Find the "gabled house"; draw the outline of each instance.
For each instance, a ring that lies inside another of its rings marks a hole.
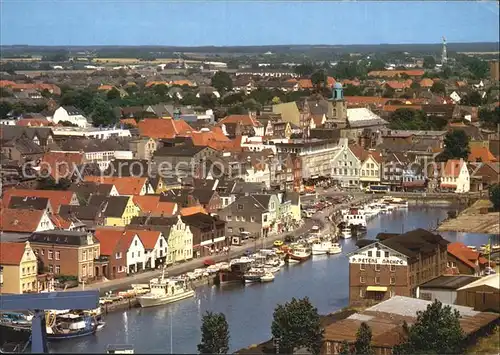
[[[453,191],[457,193],[464,193],[470,191],[470,177],[469,172],[467,168],[467,164],[462,160],[451,159],[447,161],[444,170],[441,175],[440,182],[440,188],[444,190],[449,190]]]
[[[20,294],[30,292],[37,292],[37,281],[38,265],[36,256],[29,242],[21,243],[10,243],[0,242],[0,269],[2,269],[2,281],[0,284],[0,294]]]
[[[54,226],[48,214],[45,210],[16,209],[6,208],[2,208],[0,215],[0,230],[2,233],[2,241],[14,240],[18,240],[29,235],[34,232],[43,231],[54,229]]]
[[[64,204],[71,205],[79,205],[78,199],[75,193],[71,191],[47,190],[14,189],[9,189],[4,191],[3,196],[3,206],[5,207],[9,206],[11,197],[13,196],[28,197],[34,197],[45,198],[49,199],[50,204],[52,208],[52,213],[58,213],[60,206]]]
[[[137,235],[141,240],[145,250],[145,260],[144,269],[152,269],[159,268],[161,265],[166,263],[168,254],[168,242],[161,231],[138,229],[126,229],[124,233],[125,236],[130,235]]]
[[[177,203],[173,202],[164,201],[160,201],[160,195],[147,195],[143,196],[133,196],[133,201],[135,205],[139,208],[139,215],[171,217],[178,212],[178,208]]]
[[[241,133],[245,135],[256,136],[260,137],[264,136],[264,132],[265,128],[263,124],[257,120],[256,115],[250,113],[246,115],[230,115],[224,118],[217,123],[217,126],[222,127],[222,130],[225,131],[225,124],[239,124],[241,131]],[[227,136],[228,134],[224,134]]]
[[[92,182],[102,184],[107,184],[114,185],[117,191],[120,196],[126,196],[145,195],[154,192],[146,177],[126,177],[104,176],[86,176],[84,179],[85,182]]]
[[[362,188],[372,185],[376,185],[380,184],[381,180],[382,170],[382,165],[383,161],[380,152],[376,151],[368,151],[359,146],[351,146],[350,149],[357,157],[361,161],[360,174],[360,184]]]
[[[342,187],[351,187],[355,188],[359,187],[360,182],[359,177],[361,166],[361,162],[349,147],[347,138],[341,138],[337,148],[330,162],[331,174],[332,179],[338,183]]]
[[[43,210],[47,212],[47,213],[52,215],[53,211],[48,198],[38,197],[32,197],[12,196],[9,203],[8,208],[13,209],[18,209],[39,210]]]
[[[116,279],[125,277],[127,274],[127,251],[128,249],[126,243],[122,240],[123,230],[114,228],[103,227],[95,229],[95,238],[100,242],[100,253],[103,263],[100,274],[97,267],[95,274],[96,278],[105,277],[108,279]]]
[[[73,124],[83,128],[91,126],[91,120],[86,118],[81,111],[76,108],[72,106],[62,106],[55,110],[52,120],[55,124],[62,122],[69,122]]]
[[[454,242],[447,245],[447,273],[455,275],[459,274],[462,275],[466,275],[483,276],[486,268],[489,264],[488,260],[478,252],[470,249],[464,244],[460,242]],[[495,262],[491,263],[491,267],[495,268]]]
[[[124,246],[127,250],[126,254],[127,270],[127,274],[132,274],[145,269],[146,263],[146,250],[144,245],[142,241],[139,236],[135,233],[128,233],[124,232],[120,240],[124,243]]]
[[[107,196],[93,195],[89,202],[89,206],[100,206],[104,220],[104,224],[107,226],[125,226],[129,224],[133,217],[138,216],[140,211],[133,201],[133,196],[113,196],[105,197]]]
[[[193,235],[193,251],[196,257],[202,257],[210,255],[217,250],[222,250],[223,247],[228,245],[228,241],[226,238],[225,222],[215,217],[201,213],[197,213],[187,216],[182,216],[182,220],[189,228]]]

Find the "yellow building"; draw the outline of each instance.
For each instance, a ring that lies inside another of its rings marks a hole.
[[[103,213],[105,218],[104,224],[107,226],[124,226],[129,225],[133,217],[139,216],[140,211],[139,207],[134,204],[132,196],[110,196],[107,200],[107,204]]]
[[[29,292],[37,292],[37,259],[28,241],[24,243],[0,243],[0,266],[2,269],[2,278],[0,281],[0,293],[4,293],[19,294]]]
[[[171,225],[167,240],[168,240],[168,249],[167,264],[183,261],[189,260],[193,258],[193,235],[188,225],[183,222],[180,215],[178,215],[176,221],[174,216],[172,219],[174,223]]]

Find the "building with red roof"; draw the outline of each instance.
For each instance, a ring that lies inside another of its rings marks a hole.
[[[495,268],[495,263],[491,263],[477,251],[471,249],[461,242],[454,242],[447,245],[448,258],[447,265],[447,273],[450,274],[470,275],[479,276],[484,275],[485,268],[490,265]]]
[[[127,254],[128,248],[124,240],[121,239],[124,232],[123,228],[100,227],[95,229],[95,236],[100,244],[100,254],[107,260],[107,264],[101,267],[103,276],[109,279],[117,279],[127,276]]]
[[[47,190],[17,189],[13,188],[4,191],[3,198],[3,206],[5,207],[9,206],[11,196],[34,197],[48,198],[50,202],[53,212],[57,214],[61,205],[79,205],[78,199],[76,195],[73,191]]]
[[[440,188],[444,190],[453,191],[457,193],[464,193],[470,191],[470,176],[467,165],[463,160],[451,159],[446,162],[445,167],[441,174]]]
[[[19,294],[29,292],[37,292],[38,285],[37,281],[38,265],[36,256],[29,242],[21,243],[16,243],[0,242],[0,266],[1,270],[0,291],[1,294]]]

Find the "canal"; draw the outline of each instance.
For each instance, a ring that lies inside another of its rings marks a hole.
[[[226,316],[230,329],[230,350],[234,351],[267,340],[271,337],[270,329],[273,311],[276,305],[289,300],[293,297],[299,298],[308,296],[321,314],[331,313],[348,305],[348,263],[345,254],[356,249],[355,239],[341,240],[344,252],[340,255],[315,257],[303,264],[286,267],[277,274],[274,282],[265,284],[236,285],[225,287],[206,286],[197,289],[195,298],[156,308],[138,309],[110,314],[106,318],[107,326],[96,335],[80,339],[50,344],[51,352],[59,353],[64,352],[68,353],[85,352],[103,353],[108,344],[128,344],[133,345],[137,353],[196,353],[200,335],[201,317],[205,311],[223,312]],[[447,208],[418,206],[376,217],[369,222],[367,238],[374,239],[378,232],[398,232],[411,230],[417,228],[433,228],[447,216]],[[469,245],[480,245],[488,242],[488,235],[446,232],[440,234],[450,241],[459,241]]]

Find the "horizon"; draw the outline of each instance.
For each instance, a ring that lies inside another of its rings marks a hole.
[[[207,2],[194,1],[136,2],[113,0],[98,2],[91,0],[85,2],[56,0],[52,2],[3,0],[0,4],[2,16],[0,42],[3,46],[37,46],[60,47],[110,46],[133,47],[141,46],[170,47],[248,47],[271,46],[361,46],[409,44],[439,44],[443,35],[449,43],[497,43],[499,39],[498,3],[485,1],[441,2],[345,2],[296,2],[288,3],[276,1],[264,2],[257,1]],[[18,20],[21,13],[36,14],[23,21]]]

